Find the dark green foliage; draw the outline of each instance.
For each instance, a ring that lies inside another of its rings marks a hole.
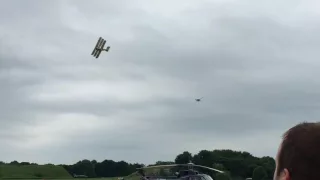
[[[38,178],[42,178],[43,176],[43,174],[38,172],[33,174],[35,175],[34,176]]]
[[[266,180],[268,176],[267,177],[267,173],[266,170],[262,167],[260,166],[258,167],[253,171],[252,180]]]
[[[272,179],[275,166],[275,162],[273,158],[269,157],[258,158],[253,156],[248,152],[244,152],[228,150],[215,150],[211,151],[203,150],[193,156],[193,163],[210,167],[215,167],[218,169],[220,169],[215,166],[223,166],[225,170],[229,171],[234,180],[234,177],[245,178],[252,177],[253,170],[257,167],[260,166],[264,167],[267,171],[267,175],[268,179]]]
[[[192,159],[192,154],[187,151],[183,152],[183,153],[178,155],[175,159],[175,163],[178,164],[185,164],[189,163]]]
[[[19,162],[15,160],[15,161],[10,162],[11,165],[19,165]]]
[[[1,171],[1,178],[6,179],[27,179],[52,178],[58,178],[62,179],[67,178],[65,179],[71,178],[70,174],[62,167],[58,166],[44,165],[24,165],[16,164],[14,165],[10,164],[6,164],[4,165],[0,165]]]
[[[260,158],[252,156],[250,153],[230,150],[203,150],[193,156],[190,152],[186,151],[176,156],[174,162],[170,161],[158,161],[153,165],[181,164],[192,162],[195,164],[211,167],[221,170],[223,170],[228,177],[234,179],[244,179],[252,176],[254,171],[260,172],[265,179],[273,179],[273,175],[275,167],[275,162],[273,158],[269,157],[264,157]],[[101,162],[97,162],[96,160],[86,160],[86,159],[71,165],[60,165],[58,166],[50,164],[41,166],[34,163],[24,162],[21,163],[14,161],[4,165],[0,165],[0,168],[6,167],[5,169],[0,171],[0,177],[16,175],[16,171],[21,171],[19,177],[40,178],[40,174],[46,178],[50,176],[55,176],[54,173],[61,174],[60,176],[81,175],[85,175],[92,178],[95,177],[123,177],[133,173],[138,168],[145,165],[139,163],[132,164],[122,161],[117,162],[112,160],[105,160]],[[198,169],[199,171],[210,175],[213,177],[225,178],[220,175],[209,170],[202,169]],[[57,170],[53,171],[55,167],[59,167],[64,170],[65,174]],[[161,170],[158,174],[166,174],[165,170]],[[172,173],[177,170],[172,169]],[[40,168],[34,168],[36,167],[42,167]]]
[[[28,162],[21,162],[20,165],[30,165],[30,163]]]
[[[218,163],[214,163],[212,167],[219,170],[224,171],[226,170],[223,164]]]
[[[217,174],[215,179],[218,180],[231,180],[230,176],[228,174],[222,173],[218,173],[220,174]]]
[[[96,177],[96,175],[94,167],[92,163],[90,162],[92,161],[87,160],[84,160],[80,161],[73,165],[73,174],[81,175],[85,175],[89,177]]]

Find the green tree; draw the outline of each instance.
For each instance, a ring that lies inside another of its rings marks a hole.
[[[184,153],[178,155],[175,159],[175,163],[178,164],[185,164],[189,163],[192,159],[192,154],[190,152],[186,151],[182,152]]]
[[[3,164],[1,164],[0,167],[0,179],[4,178],[3,177]]]
[[[231,178],[228,174],[222,173],[220,173],[216,175],[216,180],[231,180]]]
[[[96,177],[95,171],[93,165],[92,165],[91,161],[84,159],[86,160],[83,160],[78,162],[71,168],[73,172],[72,174],[83,175],[85,175],[89,177]]]
[[[254,169],[256,170],[253,171],[252,180],[263,180],[267,178],[267,173],[265,169],[261,166],[258,167]]]
[[[219,163],[218,161],[219,155],[214,152],[206,150],[203,150],[201,151],[197,154],[193,156],[193,161],[196,165],[197,164],[205,166],[212,167],[213,164],[215,163]]]
[[[225,171],[225,168],[223,164],[219,163],[214,163],[212,167],[215,169],[222,170],[220,171]]]
[[[202,150],[192,156],[192,154],[186,151],[176,156],[174,162],[168,161],[159,161],[155,162],[155,165],[163,165],[176,163],[181,164],[189,163],[191,161],[196,164],[215,168],[229,173],[229,177],[233,179],[242,179],[252,177],[254,171],[259,174],[258,167],[264,169],[261,176],[272,180],[273,173],[275,169],[275,160],[271,157],[266,157],[258,158],[247,152],[235,151],[227,149],[223,149],[221,150]],[[103,160],[102,162],[98,162],[95,160],[83,160],[71,165],[58,165],[65,168],[71,175],[75,174],[80,175],[86,175],[90,177],[123,177],[136,172],[136,169],[145,166],[145,165],[137,163],[131,164],[124,161]],[[156,173],[174,174],[175,172],[180,170],[180,168],[170,168],[168,172],[166,168]],[[215,178],[218,173],[209,170],[194,168],[202,173],[205,173]],[[13,165],[26,165],[30,164],[29,162],[24,162],[20,163],[17,161],[13,161],[10,163],[4,163],[3,167],[8,164]],[[37,165],[35,163],[31,163],[33,165]],[[264,175],[266,171],[267,176]]]
[[[9,163],[12,165],[19,165],[19,162],[15,160]]]
[[[259,159],[259,165],[261,165],[265,169],[267,173],[267,177],[270,179],[274,178],[273,177],[273,175],[275,168],[276,164],[274,159],[270,157],[263,157]]]

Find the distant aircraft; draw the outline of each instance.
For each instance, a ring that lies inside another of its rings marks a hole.
[[[104,51],[108,52],[110,48],[110,46],[109,46],[105,49],[103,49],[106,43],[106,39],[105,41],[101,36],[98,40],[98,41],[91,55],[92,55],[97,58],[99,57],[102,51]]]
[[[198,103],[199,102],[201,101],[203,97],[195,99]]]

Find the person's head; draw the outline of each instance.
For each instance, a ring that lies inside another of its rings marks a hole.
[[[274,180],[313,180],[320,179],[320,123],[301,123],[289,129],[283,136],[283,140],[279,148],[276,160],[276,168],[274,176]]]

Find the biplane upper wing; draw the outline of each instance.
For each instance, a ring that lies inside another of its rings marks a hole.
[[[97,50],[99,46],[99,44],[102,40],[102,37],[99,37],[98,41],[97,41],[96,45],[93,50],[91,54],[92,55],[94,55]]]

